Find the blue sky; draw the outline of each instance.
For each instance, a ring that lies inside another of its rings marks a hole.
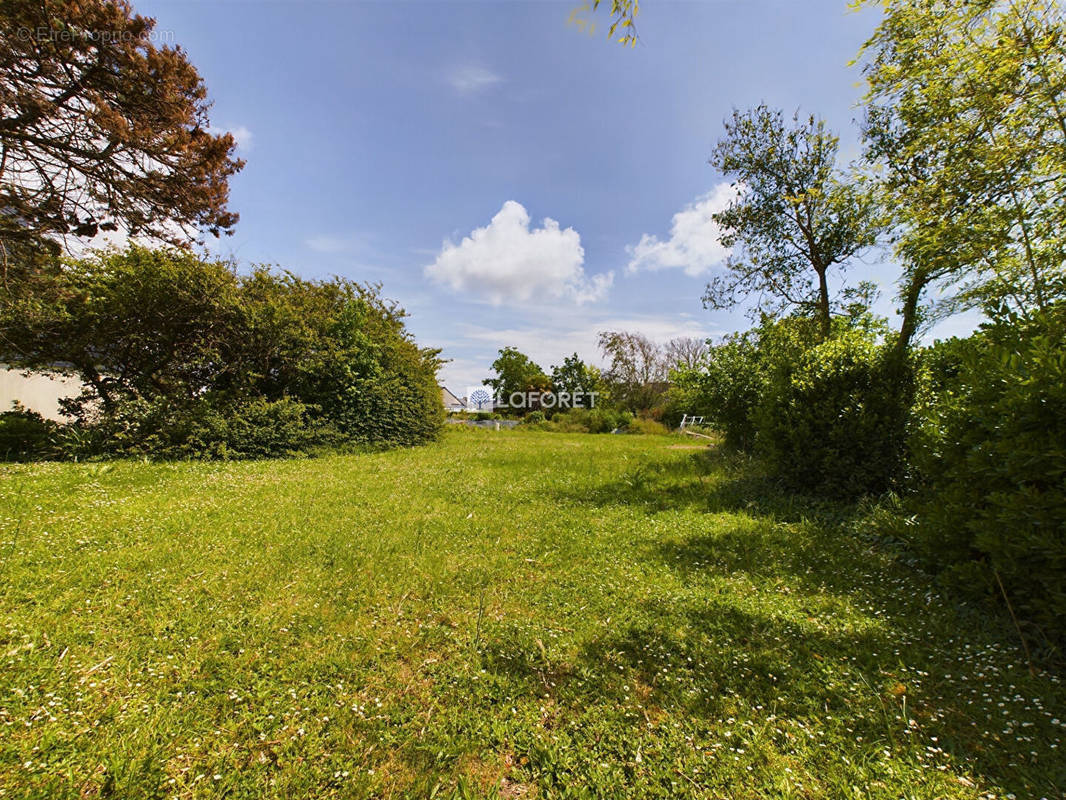
[[[592,37],[567,23],[576,2],[187,2],[141,0],[134,5],[183,46],[206,80],[213,101],[212,124],[237,134],[247,166],[231,183],[231,207],[242,215],[235,234],[213,248],[244,263],[274,263],[307,277],[338,276],[383,283],[383,292],[409,310],[409,327],[423,345],[442,347],[450,362],[441,379],[459,393],[483,380],[499,347],[517,345],[547,369],[574,351],[595,362],[597,330],[637,329],[661,341],[678,335],[715,336],[747,326],[742,312],[704,311],[699,296],[722,256],[707,217],[729,197],[707,159],[731,108],[763,103],[821,114],[841,136],[843,158],[855,157],[861,73],[847,64],[876,23],[876,11],[848,12],[844,0],[643,2],[638,27],[642,42],[631,50],[605,40],[605,14]],[[881,310],[888,314],[895,269],[872,260],[855,271],[888,287]]]

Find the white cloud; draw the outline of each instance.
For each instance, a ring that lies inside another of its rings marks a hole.
[[[236,141],[238,148],[246,152],[252,148],[254,137],[252,131],[244,125],[233,127],[230,131]]]
[[[583,268],[584,254],[579,235],[573,228],[561,229],[558,222],[546,217],[540,228],[530,228],[530,215],[519,202],[506,201],[487,227],[476,228],[458,244],[446,240],[434,263],[425,268],[426,276],[455,290],[483,296],[494,304],[525,302],[540,299],[568,299],[579,304],[600,299],[605,295],[614,278],[613,271],[588,277]]]
[[[721,232],[711,216],[725,209],[737,195],[737,190],[726,183],[721,183],[709,192],[699,197],[680,211],[673,215],[669,239],[664,241],[653,235],[643,234],[638,244],[627,247],[630,259],[626,272],[631,273],[644,269],[652,271],[673,268],[682,268],[687,275],[696,276],[704,273],[723,262],[730,253],[730,249],[723,246],[719,240]]]
[[[207,128],[207,132],[215,136],[229,132],[233,137],[237,145],[237,149],[242,152],[246,153],[251,150],[253,143],[254,136],[250,129],[243,125],[240,125],[230,128],[212,126]]]
[[[504,80],[501,76],[484,67],[475,65],[467,65],[454,68],[447,76],[448,83],[460,94],[474,94],[495,86]]]

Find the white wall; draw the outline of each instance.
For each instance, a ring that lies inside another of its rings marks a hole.
[[[20,371],[0,367],[0,412],[11,410],[13,403],[17,401],[30,410],[35,411],[46,418],[62,422],[65,418],[60,415],[58,403],[60,399],[77,395],[81,389],[81,382],[76,378],[46,373],[32,373],[27,376]]]

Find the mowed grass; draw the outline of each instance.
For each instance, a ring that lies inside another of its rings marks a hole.
[[[0,469],[0,795],[7,797],[553,797],[892,798],[1061,797],[1066,786],[1066,693],[1054,674],[1030,676],[1008,626],[983,614],[952,607],[929,579],[854,532],[855,509],[815,505],[773,493],[741,464],[710,452],[680,448],[678,438],[463,430],[425,448],[313,460],[219,463],[6,466]]]

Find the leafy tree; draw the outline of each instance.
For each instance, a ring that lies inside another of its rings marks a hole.
[[[120,229],[174,243],[186,243],[197,231],[230,232],[238,216],[227,210],[228,180],[244,163],[233,156],[236,145],[232,135],[210,133],[205,84],[180,47],[158,46],[151,40],[155,21],[135,14],[126,0],[89,0],[73,3],[51,0],[6,0],[0,8],[5,34],[0,39],[0,208],[0,246],[5,266],[19,248],[55,236],[91,237],[99,231]]]
[[[135,247],[126,253],[68,262],[62,268],[16,293],[0,324],[3,337],[0,359],[24,369],[61,369],[77,376],[86,388],[71,410],[79,417],[90,416],[98,403],[106,414],[115,410],[125,400],[159,395],[192,397],[212,374],[235,362],[238,343],[232,339],[237,285],[236,275],[226,263],[202,262],[190,253],[147,250]]]
[[[496,396],[505,400],[515,393],[538,392],[551,390],[551,380],[540,367],[527,356],[513,347],[506,347],[498,351],[498,358],[492,363],[491,367],[496,376],[488,378],[483,383],[492,387]]]
[[[1043,309],[1066,292],[1062,269],[1066,248],[1066,101],[1066,45],[1062,9],[1057,3],[1034,0],[912,3],[896,0],[886,3],[883,20],[862,50],[869,89],[865,126],[866,154],[882,187],[905,274],[901,285],[902,323],[896,350],[905,350],[923,323],[962,307],[1004,302],[1018,310]],[[948,303],[935,308],[925,299],[931,286],[955,291]]]
[[[344,439],[367,443],[416,444],[435,437],[444,416],[435,375],[440,364],[438,349],[418,347],[404,325],[406,313],[394,303],[380,297],[380,286],[357,284],[346,280],[312,281],[258,267],[250,276],[241,278],[239,294],[243,345],[238,354],[242,364],[235,374],[253,378],[255,394],[274,400],[290,396],[311,407],[313,414],[336,428]]]
[[[587,393],[598,391],[600,379],[600,372],[596,367],[585,364],[575,353],[565,358],[562,365],[552,367],[551,381],[555,391],[573,394],[578,392]]]
[[[704,416],[706,424],[715,428],[723,435],[727,446],[736,449],[748,449],[754,444],[756,430],[754,415],[767,383],[766,368],[759,346],[758,332],[753,330],[727,335],[723,341],[708,348],[701,363],[692,366],[679,365],[672,371],[669,395],[670,417],[679,423],[682,415]]]
[[[650,410],[660,401],[667,385],[668,367],[662,347],[644,335],[636,332],[616,331],[607,331],[599,333],[599,347],[609,365],[602,375],[612,401],[633,412]]]
[[[834,302],[828,285],[831,270],[844,271],[850,258],[875,242],[871,195],[841,177],[837,164],[838,140],[813,116],[801,121],[798,113],[788,125],[781,112],[762,105],[745,112],[735,111],[726,124],[726,136],[717,144],[710,162],[724,174],[733,178],[740,193],[727,209],[714,215],[715,222],[723,229],[722,244],[736,249],[726,262],[727,273],[708,283],[703,300],[706,307],[727,308],[751,296],[758,298],[754,313],[778,313],[789,310],[807,313],[819,320],[823,336],[829,335]]]

